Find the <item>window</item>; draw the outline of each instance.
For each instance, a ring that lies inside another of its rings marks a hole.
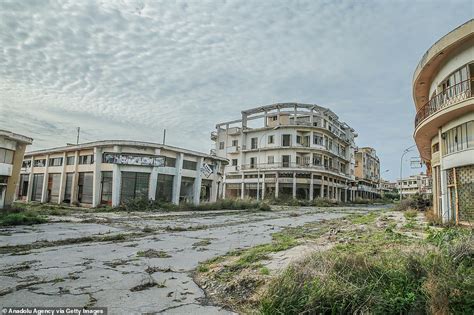
[[[251,157],[250,160],[250,168],[255,168],[256,164],[256,159],[255,157]]]
[[[238,140],[232,140],[232,146],[237,147],[238,145]]]
[[[58,174],[51,174],[51,172],[48,176],[47,197],[47,202],[49,202],[58,203],[59,199],[59,192],[60,188],[61,174],[57,173]]]
[[[49,166],[62,166],[63,162],[63,158],[61,157],[57,158],[50,158],[49,162]]]
[[[251,138],[251,149],[257,149],[257,146],[258,138],[254,137],[256,138]]]
[[[296,143],[298,144],[302,144],[302,137],[298,135],[296,137]]]
[[[268,144],[273,144],[274,142],[274,136],[273,135],[269,135],[268,138]]]
[[[224,142],[220,141],[222,142],[219,142],[219,150],[223,150],[224,148]]]
[[[279,116],[273,116],[269,117],[271,121],[277,121],[278,117]]]
[[[0,163],[13,164],[13,161],[14,151],[2,148],[0,148]]]
[[[90,204],[92,203],[93,193],[93,173],[91,172],[80,172],[79,174],[78,185],[78,201],[81,203],[86,203]]]
[[[237,166],[238,164],[238,160],[236,159],[232,159],[232,166]]]
[[[439,143],[435,143],[432,147],[432,153],[435,153],[439,151]]]
[[[183,169],[194,170],[198,169],[197,168],[197,162],[185,160],[183,160]]]
[[[46,159],[35,159],[33,164],[35,168],[36,167],[45,167],[46,165]]]
[[[448,154],[470,148],[474,147],[473,139],[474,135],[474,121],[470,121],[453,128],[443,133],[442,135],[444,146],[443,154]]]
[[[107,204],[111,205],[112,203],[112,194],[113,176],[113,172],[109,171],[104,171],[103,173],[102,171],[101,190],[101,203],[103,204]]]
[[[44,176],[43,174],[34,174],[33,177],[33,181],[32,194],[31,199],[32,197],[32,201],[41,201],[42,197],[42,193]]]
[[[75,156],[68,156],[66,159],[66,165],[74,165],[75,163]]]
[[[283,134],[285,135],[282,135],[282,146],[287,147],[289,147],[291,144],[291,135],[287,134]]]
[[[64,198],[63,202],[68,202],[68,204],[71,200],[72,187],[73,183],[73,178],[74,174],[72,173],[67,173],[66,176],[66,180]]]
[[[29,182],[29,174],[21,174],[20,177],[18,193],[18,197],[21,199],[25,199],[21,197],[27,197],[28,188]]]
[[[30,168],[31,166],[31,160],[24,160],[22,163],[22,168]]]
[[[318,166],[322,165],[322,155],[320,154],[313,154],[313,165],[317,165]]]
[[[83,165],[86,164],[93,164],[94,162],[94,156],[92,155],[81,155],[83,156],[79,156],[79,163],[77,163]]]
[[[149,179],[150,175],[149,173],[129,172],[122,172],[122,178],[121,183],[122,181],[121,192],[121,202],[125,202],[129,200],[141,198],[148,199],[148,195]]]
[[[274,156],[268,156],[267,159],[267,163],[270,164],[274,164]]]
[[[290,166],[291,156],[289,155],[283,155],[282,158],[282,166],[284,167],[288,167]]]
[[[159,201],[171,202],[172,198],[174,176],[172,175],[159,174],[158,176],[156,192],[155,199]]]
[[[322,135],[318,133],[314,133],[313,138],[313,144],[317,145],[321,145],[322,147],[323,143],[323,137]]]
[[[175,167],[176,165],[176,159],[171,157],[165,157],[165,166],[168,167]]]

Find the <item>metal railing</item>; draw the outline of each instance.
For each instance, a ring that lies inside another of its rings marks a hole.
[[[416,115],[415,120],[415,128],[425,119],[435,113],[453,104],[457,103],[466,99],[472,96],[471,84],[471,80],[465,80],[444,90],[444,91],[438,94],[433,97],[424,105],[419,109]]]

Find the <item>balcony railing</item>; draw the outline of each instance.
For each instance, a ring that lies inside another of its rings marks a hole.
[[[424,105],[419,109],[416,115],[415,122],[415,128],[426,118],[439,111],[451,105],[464,100],[472,96],[471,84],[471,80],[465,80],[444,90],[444,91],[438,94],[433,97]]]
[[[277,163],[270,163],[250,164],[242,165],[240,170],[255,170],[260,169],[260,170],[280,168],[294,168],[309,169],[326,170],[341,174],[348,175],[338,169],[333,167],[329,167],[322,165],[315,165],[308,163],[283,162],[279,162]]]

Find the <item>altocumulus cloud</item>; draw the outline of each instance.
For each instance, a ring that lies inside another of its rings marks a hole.
[[[242,109],[277,102],[293,101],[315,103],[330,108],[359,132],[358,144],[374,146],[378,151],[384,169],[389,169],[388,178],[396,178],[399,152],[412,143],[414,108],[411,97],[411,75],[419,59],[427,48],[440,37],[472,16],[471,0],[443,1],[225,1],[2,1],[0,7],[0,127],[35,137],[34,149],[62,145],[75,139],[74,127],[82,126],[82,141],[123,138],[160,142],[163,128],[168,130],[168,143],[205,151],[211,147],[209,133],[217,122],[237,118]]]

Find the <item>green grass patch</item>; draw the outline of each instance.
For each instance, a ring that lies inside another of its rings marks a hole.
[[[25,225],[29,225],[45,223],[48,221],[46,217],[32,211],[23,210],[19,209],[12,209],[10,210],[4,210],[0,211],[0,226],[8,226]]]
[[[375,212],[371,212],[367,214],[357,214],[349,216],[348,219],[354,224],[370,224],[376,221],[374,220],[378,217],[379,213]]]

